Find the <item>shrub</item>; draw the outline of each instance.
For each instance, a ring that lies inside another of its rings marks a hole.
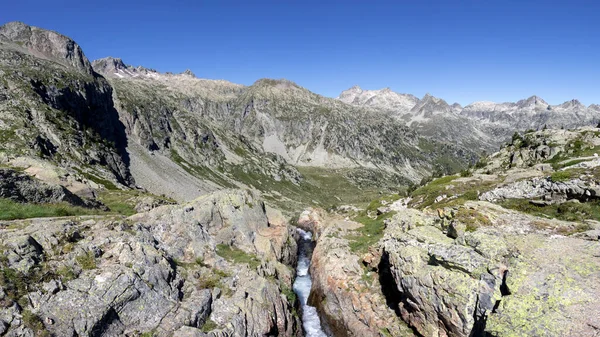
[[[207,319],[205,323],[203,325],[201,329],[203,332],[207,333],[217,328],[218,328],[218,326],[215,322],[210,319]]]
[[[95,269],[97,267],[94,254],[91,252],[87,252],[87,253],[77,256],[76,259],[77,263],[79,264],[82,269],[87,270]]]
[[[40,317],[28,310],[23,310],[22,314],[23,324],[29,329],[33,330],[36,336],[43,337],[50,336],[50,333],[46,329]]]
[[[297,299],[297,296],[293,290],[284,285],[282,285],[281,288],[281,293],[284,294],[287,299],[289,304],[294,305]]]
[[[60,278],[63,283],[67,282],[76,278],[76,275],[73,269],[69,266],[64,266],[60,267],[57,271],[57,274]]]

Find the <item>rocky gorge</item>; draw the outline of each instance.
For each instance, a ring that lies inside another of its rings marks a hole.
[[[427,94],[422,99],[388,90],[369,91],[354,87],[336,99],[320,96],[287,80],[260,79],[250,86],[197,78],[191,71],[173,74],[127,65],[116,57],[90,62],[76,42],[56,32],[15,22],[0,27],[0,336],[595,336],[600,334],[600,160],[600,110],[574,101],[553,107],[536,96],[516,103],[474,103],[463,108]]]

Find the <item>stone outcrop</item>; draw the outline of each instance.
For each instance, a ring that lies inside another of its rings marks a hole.
[[[301,336],[300,320],[293,314],[294,300],[283,295],[291,288],[293,272],[288,266],[295,262],[296,246],[291,230],[280,213],[265,206],[254,194],[232,190],[209,195],[184,205],[159,207],[124,220],[93,218],[77,220],[52,220],[14,221],[0,233],[0,240],[3,245],[0,319],[6,336],[37,335],[48,333],[58,336],[84,335],[105,336],[138,335],[151,332],[154,336],[263,336],[268,335]]]
[[[600,198],[600,188],[595,181],[590,181],[579,179],[575,179],[562,182],[555,182],[548,178],[534,178],[519,181],[498,187],[479,196],[480,200],[495,202],[507,199],[540,199],[550,202],[562,202],[574,199],[581,201],[587,201]]]
[[[14,170],[5,168],[0,168],[0,198],[4,198],[23,203],[54,203],[65,202],[76,206],[93,207],[102,205],[96,201],[84,199],[74,194],[64,187],[60,185],[50,185],[42,182],[32,177],[27,174],[18,172]]]
[[[585,240],[554,234],[572,228],[574,224],[531,217],[490,204],[480,202],[467,204],[458,210],[441,212],[440,217],[414,210],[398,213],[388,224],[381,246],[399,293],[399,308],[402,319],[423,336],[474,336],[488,334],[502,336],[512,336],[549,334],[558,336],[579,335],[594,335],[595,329],[590,314],[596,314],[600,307],[597,302],[600,287],[594,285],[600,275],[600,265],[594,257],[599,247]]]
[[[328,216],[322,211],[312,209],[304,212],[297,225],[314,230],[318,239],[312,257],[310,271],[313,283],[309,300],[309,304],[316,307],[321,316],[322,323],[327,331],[333,336],[409,336],[413,333],[399,318],[394,312],[393,308],[388,307],[385,297],[382,291],[387,285],[381,283],[376,272],[366,267],[360,262],[361,258],[350,250],[349,243],[345,236],[350,234],[351,230],[361,226],[357,223]]]

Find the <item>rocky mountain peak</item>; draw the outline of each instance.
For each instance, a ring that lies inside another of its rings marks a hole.
[[[125,64],[121,58],[107,57],[99,59],[92,61],[92,66],[95,71],[103,75],[108,77],[127,78],[133,78],[141,76],[146,76],[155,77],[160,74],[155,70],[146,68],[141,66],[135,67]]]
[[[120,58],[107,57],[99,59],[92,61],[92,66],[96,72],[104,74],[111,72],[118,72],[118,70],[126,69],[129,67],[124,64],[123,60]]]
[[[577,99],[573,99],[569,101],[567,101],[558,106],[561,108],[568,109],[575,109],[579,110],[587,108]]]
[[[420,100],[413,95],[398,93],[393,91],[388,87],[377,90],[364,90],[356,85],[349,89],[342,92],[337,99],[345,103],[362,106],[368,106],[376,108],[380,108],[389,111],[393,111],[397,113],[406,113]]]
[[[535,95],[532,96],[526,99],[521,100],[516,103],[519,107],[529,107],[536,108],[534,107],[546,108],[550,105],[541,98]]]
[[[187,69],[181,74],[189,76],[196,78],[196,75],[189,69]]]
[[[253,87],[272,88],[285,89],[300,88],[297,84],[289,80],[285,79],[275,79],[263,78],[258,80],[252,85]]]
[[[10,22],[0,27],[0,44],[9,45],[13,48],[31,55],[56,62],[66,66],[72,67],[82,72],[93,74],[93,70],[89,61],[78,44],[71,39],[56,32],[40,28],[27,25],[21,22]]]
[[[435,115],[445,114],[444,115],[455,113],[455,109],[448,104],[445,100],[435,97],[428,93],[409,111],[412,116],[412,120],[418,120],[430,118]]]

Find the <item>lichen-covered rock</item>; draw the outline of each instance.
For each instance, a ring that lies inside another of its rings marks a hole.
[[[556,336],[593,335],[595,331],[593,317],[598,317],[600,288],[600,261],[596,258],[600,252],[598,242],[557,234],[574,227],[572,223],[536,218],[483,202],[469,202],[464,206],[471,212],[457,211],[451,222],[465,222],[468,230],[452,231],[450,226],[443,226],[445,213],[441,211],[439,220],[424,211],[420,218],[416,210],[408,210],[409,215],[395,217],[413,219],[414,225],[407,225],[405,221],[389,221],[381,245],[384,254],[382,260],[387,262],[399,294],[396,299],[403,320],[424,336],[476,336],[486,333],[499,336],[525,336],[548,335]],[[477,217],[485,217],[486,223],[474,227],[472,222]]]

